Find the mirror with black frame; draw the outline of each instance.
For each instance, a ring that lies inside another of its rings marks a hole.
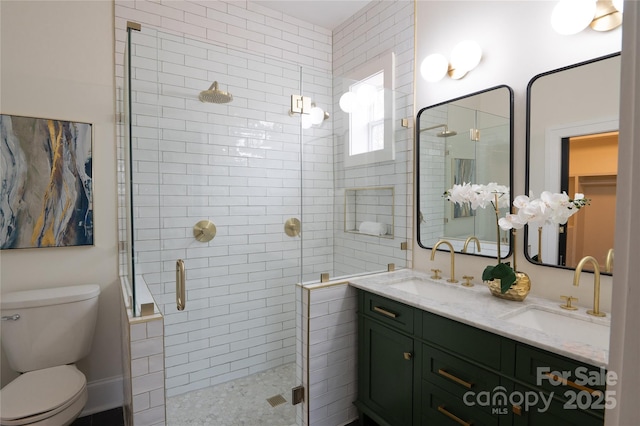
[[[527,90],[527,121],[525,194],[539,198],[543,190],[555,193],[565,192],[572,200],[576,193],[582,193],[590,203],[569,218],[565,225],[548,224],[533,229],[528,224],[525,228],[525,256],[532,263],[574,270],[584,256],[594,256],[602,273],[613,273],[613,245],[615,221],[620,79],[620,54],[616,53],[537,75],[529,83]],[[587,263],[584,270],[593,270],[591,263]]]
[[[456,252],[496,258],[498,250],[502,258],[510,256],[511,236],[507,231],[498,230],[495,210],[491,207],[471,209],[468,203],[459,204],[449,201],[442,195],[456,184],[460,185],[465,183],[486,185],[494,183],[508,188],[512,187],[513,117],[513,90],[504,84],[421,109],[417,114],[416,131],[417,238],[419,246],[430,250],[440,239],[449,241]],[[508,207],[500,210],[500,218],[507,213]]]

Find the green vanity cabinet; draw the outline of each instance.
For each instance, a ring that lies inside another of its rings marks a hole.
[[[359,348],[358,365],[358,400],[356,404],[361,412],[365,413],[380,425],[413,425],[414,340],[411,334],[413,330],[415,309],[405,305],[373,294],[360,292],[359,305],[358,343]]]
[[[576,409],[569,409],[565,406],[566,402],[552,397],[548,405],[540,403],[535,407],[530,407],[529,410],[522,409],[517,411],[517,415],[513,414],[513,426],[602,426],[604,422],[603,418],[594,415],[588,411]],[[529,392],[538,392],[541,390],[535,388],[525,387],[517,385],[514,390],[521,394],[525,395]],[[549,398],[549,393],[545,393],[545,398]]]
[[[355,404],[361,412],[381,426],[430,426],[463,425],[514,426],[561,425],[602,426],[604,414],[601,408],[583,405],[595,399],[605,390],[605,386],[581,386],[582,379],[604,373],[595,367],[535,348],[466,324],[436,315],[360,289],[358,295],[359,334],[358,339],[358,397]],[[509,399],[515,395],[545,397],[546,402],[531,406]],[[567,381],[563,382],[557,377],[540,379],[546,368],[550,374],[563,374]],[[571,405],[571,393],[583,391],[575,410]],[[562,372],[579,372],[578,376]]]

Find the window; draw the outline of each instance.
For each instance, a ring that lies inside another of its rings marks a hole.
[[[394,160],[393,137],[394,110],[393,105],[393,53],[388,53],[381,58],[367,64],[352,75],[350,80],[345,85],[345,94],[341,98],[341,108],[349,114],[349,127],[348,136],[345,141],[345,167],[351,167],[385,161]]]

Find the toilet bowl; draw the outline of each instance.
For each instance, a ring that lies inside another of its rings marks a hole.
[[[21,375],[2,389],[0,391],[1,408],[0,413],[0,425],[5,426],[28,425],[41,426],[59,426],[68,425],[76,419],[82,410],[87,400],[86,377],[74,365],[63,365],[26,373]]]
[[[71,424],[81,413],[88,399],[86,376],[75,367],[75,362],[87,356],[90,351],[97,315],[97,304],[100,288],[96,285],[79,286],[23,291],[3,294],[0,306],[2,313],[2,345],[5,350],[9,364],[15,371],[23,373],[0,390],[0,426],[26,425],[39,426],[65,426]]]

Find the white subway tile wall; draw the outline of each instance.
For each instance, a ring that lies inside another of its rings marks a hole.
[[[340,285],[330,285],[325,287],[305,288],[305,304],[309,304],[309,310],[304,312],[304,321],[309,323],[308,343],[308,383],[306,375],[304,380],[309,396],[308,403],[309,420],[301,425],[326,426],[344,425],[358,418],[357,410],[353,404],[357,397],[357,335],[356,290],[345,283]]]
[[[423,222],[419,224],[420,241],[428,246],[434,243],[444,235],[445,225],[444,219],[446,215],[445,211],[446,203],[443,197],[443,188],[434,182],[450,182],[452,178],[445,175],[446,138],[440,138],[435,136],[436,131],[425,131],[420,134],[421,149],[419,153],[420,168],[421,170],[419,188],[420,186],[420,202],[419,211],[422,215]],[[446,105],[441,107],[430,108],[427,113],[421,113],[420,128],[426,128],[447,122],[448,113]]]
[[[395,93],[394,97],[395,105],[394,135],[395,161],[372,164],[356,167],[344,167],[345,146],[348,142],[348,132],[339,130],[348,128],[348,115],[341,111],[338,102],[344,90],[344,82],[334,78],[334,141],[335,207],[334,276],[343,276],[361,272],[386,270],[388,264],[393,263],[397,267],[411,267],[411,252],[401,250],[399,243],[412,240],[410,217],[411,219],[413,168],[413,127],[400,127],[400,119],[407,118],[412,122],[413,110],[412,95],[413,89],[414,35],[414,2],[409,0],[373,2],[335,29],[333,35],[333,76],[347,76],[370,61],[392,51],[395,57]],[[345,188],[382,187],[394,186],[394,196],[393,205],[387,198],[386,205],[380,205],[378,210],[368,210],[372,217],[388,215],[389,206],[394,205],[393,230],[394,239],[344,232],[345,198]]]
[[[132,317],[130,309],[122,309],[122,316],[123,359],[125,370],[124,390],[125,396],[124,418],[126,426],[165,426],[165,421],[164,347],[163,342],[164,327],[162,315],[153,315],[144,319]]]

